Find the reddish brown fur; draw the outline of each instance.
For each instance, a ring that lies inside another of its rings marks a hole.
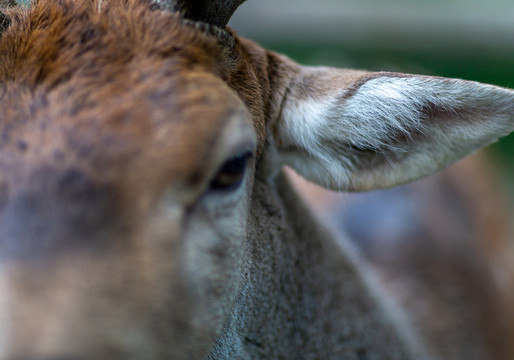
[[[45,92],[54,90],[74,104],[71,113],[83,113],[102,104],[105,98],[125,97],[141,93],[147,94],[146,105],[161,111],[156,105],[170,98],[172,89],[179,88],[178,84],[162,84],[155,80],[174,73],[178,79],[186,70],[192,76],[203,76],[210,73],[226,81],[242,99],[251,113],[260,144],[264,142],[265,120],[276,117],[285,89],[285,76],[290,77],[295,75],[284,71],[288,64],[287,59],[265,51],[249,41],[243,40],[232,49],[223,48],[215,38],[198,30],[192,31],[174,15],[159,11],[152,11],[144,1],[131,1],[116,0],[100,2],[68,2],[58,5],[52,1],[39,1],[37,5],[26,11],[7,12],[12,18],[12,25],[4,35],[0,47],[0,81],[17,83]],[[131,131],[138,135],[143,133],[144,122],[133,122]],[[119,79],[116,75],[128,69],[132,79]],[[195,99],[183,99],[183,109],[188,110]],[[223,106],[223,101],[213,100],[211,106]],[[130,82],[132,91],[128,94],[125,90]],[[187,93],[199,98],[206,95]],[[70,121],[81,122],[75,115]],[[134,99],[124,99],[130,105]],[[100,13],[98,9],[99,3],[103,4]],[[181,104],[167,103],[169,107]],[[73,85],[68,83],[73,75]]]
[[[3,91],[3,121],[13,123],[3,135],[3,144],[23,142],[32,146],[44,146],[38,153],[61,159],[59,154],[72,158],[69,163],[84,162],[83,156],[87,153],[87,162],[98,162],[104,173],[107,166],[119,166],[121,157],[142,157],[141,149],[146,149],[140,166],[151,167],[153,156],[168,157],[180,156],[184,161],[170,162],[170,166],[187,167],[163,169],[156,171],[138,171],[131,163],[131,170],[112,168],[113,174],[128,171],[140,174],[162,174],[168,182],[169,173],[184,173],[187,181],[198,176],[191,172],[207,167],[199,162],[210,161],[206,154],[220,127],[216,121],[194,124],[207,117],[223,121],[227,114],[227,103],[233,102],[225,93],[210,90],[224,85],[216,77],[225,77],[230,68],[222,57],[226,56],[214,38],[199,32],[186,31],[174,15],[158,11],[151,11],[144,2],[103,2],[102,13],[98,12],[97,4],[85,2],[71,2],[60,5],[52,1],[40,1],[31,10],[11,12],[13,23],[0,42],[0,81],[7,84]],[[180,141],[193,134],[204,147],[193,152],[180,148]],[[53,149],[49,150],[46,143],[38,144],[41,133],[56,136],[81,134],[81,138],[52,139]],[[29,118],[36,118],[30,132],[23,128],[23,133],[17,133],[16,128]],[[45,129],[45,118],[59,118],[59,123],[53,122],[48,124],[52,129]],[[200,100],[207,104],[206,108],[190,106]],[[48,108],[47,104],[57,104],[62,99],[60,108]],[[132,145],[122,143],[125,136],[132,139]],[[25,107],[20,107],[19,96],[25,97]],[[183,91],[185,86],[198,88],[193,91]],[[105,139],[102,146],[98,139],[99,134]],[[130,77],[118,77],[119,73],[127,73]],[[166,125],[166,121],[173,121],[173,128]],[[94,130],[98,127],[102,127],[101,135]],[[68,143],[75,143],[74,148],[68,149]],[[174,153],[162,153],[167,148]],[[76,154],[66,153],[72,149]]]
[[[206,182],[219,165],[213,161],[213,148],[219,139],[220,131],[231,114],[243,111],[241,104],[221,79],[227,78],[231,68],[226,52],[215,37],[182,22],[175,14],[153,10],[143,1],[102,1],[101,12],[97,2],[42,0],[27,10],[18,9],[7,11],[13,23],[0,39],[0,78],[2,103],[0,145],[3,155],[0,160],[3,175],[0,179],[6,196],[15,199],[48,188],[50,197],[45,205],[51,213],[60,209],[61,194],[54,194],[55,182],[64,181],[71,173],[79,187],[70,193],[76,203],[70,210],[82,213],[90,211],[90,200],[84,200],[84,193],[102,193],[104,189],[114,189],[115,200],[102,216],[106,218],[105,232],[117,231],[116,239],[108,242],[95,230],[88,241],[69,233],[73,241],[53,255],[46,249],[20,251],[16,246],[3,244],[3,254],[10,253],[17,279],[30,277],[33,269],[16,266],[17,258],[40,258],[41,263],[54,263],[53,269],[35,271],[45,275],[27,284],[13,288],[25,310],[13,315],[17,322],[28,326],[23,334],[10,334],[8,340],[15,352],[29,351],[26,341],[38,334],[47,322],[51,323],[52,313],[38,310],[39,303],[30,299],[30,284],[49,282],[46,294],[38,299],[50,303],[55,296],[67,297],[65,288],[92,293],[102,286],[97,280],[102,272],[110,276],[103,282],[115,304],[121,304],[118,313],[135,313],[124,327],[129,330],[134,322],[169,317],[166,313],[174,306],[170,295],[148,285],[154,281],[163,284],[171,281],[160,278],[163,264],[171,270],[176,266],[172,258],[158,259],[168,252],[143,249],[147,246],[137,241],[150,210],[169,188],[186,198],[182,201],[186,204],[207,186]],[[104,256],[94,260],[96,270],[90,272],[83,284],[69,282],[78,267],[88,267],[88,262],[63,260],[64,253],[93,242]],[[70,306],[85,306],[81,311],[92,319],[100,312],[112,313],[107,301],[88,299],[85,304],[73,298],[64,303]],[[146,347],[151,353],[151,343],[175,336],[188,336],[188,327],[180,326],[182,334],[170,334],[168,329],[160,329]],[[108,350],[104,348],[102,355],[89,353],[94,358],[105,356],[117,357],[129,350],[113,341]],[[206,349],[197,344],[193,349],[174,348],[164,356],[174,357],[185,352],[204,354]],[[135,253],[127,263],[121,263],[108,249],[117,253]],[[66,234],[71,228],[53,228],[48,231]],[[176,310],[176,317],[187,316],[188,310]],[[86,348],[91,335],[86,332],[82,346]],[[128,281],[121,280],[131,272],[138,273]],[[205,342],[213,343],[212,335],[205,335]],[[27,316],[40,319],[32,325]],[[80,185],[82,174],[86,174],[84,185]],[[206,107],[193,106],[201,101]],[[107,335],[115,337],[117,329]],[[76,331],[89,331],[87,326]]]

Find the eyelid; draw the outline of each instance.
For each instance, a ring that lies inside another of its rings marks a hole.
[[[236,190],[242,183],[246,174],[249,160],[253,157],[253,152],[249,151],[245,151],[227,160],[219,169],[211,181],[209,188],[210,191],[221,191],[228,192]]]

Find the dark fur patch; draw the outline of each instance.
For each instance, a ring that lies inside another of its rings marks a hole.
[[[4,14],[0,12],[0,34],[4,32],[10,25],[11,23],[10,19]]]

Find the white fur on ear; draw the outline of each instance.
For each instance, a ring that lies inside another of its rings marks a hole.
[[[393,186],[413,180],[438,170],[507,134],[514,130],[514,92],[498,87],[460,80],[395,74],[376,74],[354,89],[336,89],[332,85],[322,93],[311,93],[308,97],[298,95],[306,92],[305,83],[301,83],[302,90],[292,88],[284,104],[278,128],[278,142],[283,160],[309,179],[327,187],[340,190],[366,190]],[[338,70],[325,69],[334,72]],[[314,88],[320,89],[319,84]]]
[[[459,141],[474,142],[485,137],[492,136],[491,141],[502,135],[506,135],[505,126],[510,133],[513,126],[514,116],[512,112],[514,108],[512,92],[493,86],[458,80],[422,77],[381,77],[367,81],[344,105],[340,114],[345,126],[351,129],[349,133],[352,143],[362,146],[382,150],[391,149],[401,151],[405,142],[398,142],[398,137],[405,137],[405,141],[414,141],[415,134],[430,132],[434,126],[459,136]],[[453,134],[440,134],[447,137]]]

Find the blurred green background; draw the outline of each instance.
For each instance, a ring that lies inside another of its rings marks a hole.
[[[379,71],[393,71],[462,78],[514,88],[514,0],[320,0],[316,1],[298,0],[249,0],[239,8],[230,24],[238,33],[254,40],[266,47],[288,55],[303,64],[345,67]],[[514,150],[514,134],[485,150],[507,184],[512,200],[514,200]]]

